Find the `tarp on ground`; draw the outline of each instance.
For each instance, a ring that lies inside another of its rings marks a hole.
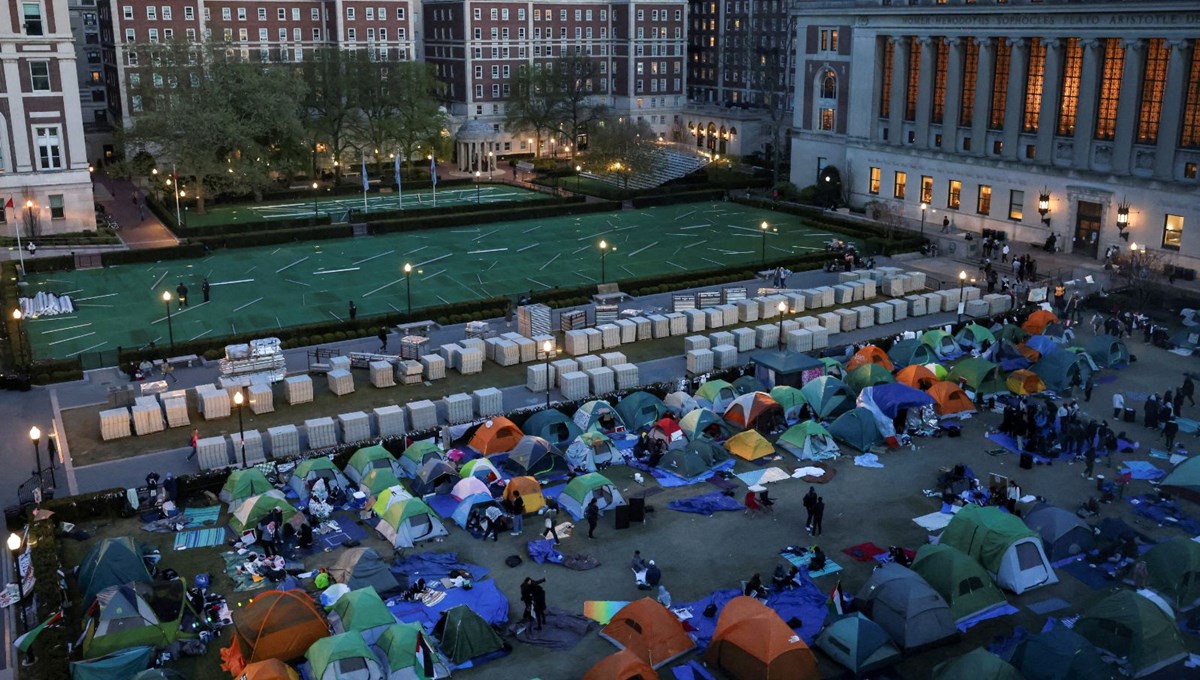
[[[1086,350],[1098,366],[1105,368],[1120,365],[1127,365],[1129,361],[1129,352],[1123,340],[1110,335],[1098,335],[1089,340],[1085,346]]]
[[[462,562],[458,558],[457,553],[425,552],[408,555],[402,559],[398,558],[390,568],[404,586],[410,586],[423,577],[428,582],[438,582],[444,578],[448,578],[453,570],[461,570],[471,574],[474,581],[481,581],[490,572],[487,568],[480,565]],[[428,624],[432,625],[434,621],[430,620]]]
[[[866,408],[855,408],[839,416],[827,429],[834,438],[860,451],[867,451],[874,446],[883,443],[883,438],[879,431],[875,416]]]
[[[891,383],[895,381],[894,376],[880,364],[864,364],[849,372],[845,380],[846,384],[855,392],[859,392],[869,387]]]
[[[514,423],[504,416],[493,416],[476,426],[474,432],[469,439],[468,446],[483,455],[488,456],[509,452],[520,440],[524,433]]]
[[[1186,649],[1175,621],[1149,599],[1133,591],[1117,590],[1101,597],[1083,611],[1073,630],[1102,650],[1127,659],[1133,677],[1143,677],[1178,662],[1187,657]]]
[[[1191,611],[1200,603],[1200,543],[1186,538],[1175,538],[1160,543],[1150,548],[1142,557],[1146,565],[1148,578],[1147,585],[1166,600],[1179,612]]]
[[[911,568],[944,598],[950,607],[956,622],[962,622],[1006,602],[1003,595],[980,564],[964,553],[948,545],[931,545],[920,546]]]
[[[817,421],[810,420],[801,422],[789,428],[777,439],[776,445],[791,453],[801,460],[824,460],[836,457],[839,452],[838,446],[831,433]]]
[[[274,488],[262,471],[254,467],[231,471],[219,494],[220,500],[228,504],[231,508],[247,498],[264,493]]]
[[[886,631],[876,623],[857,611],[832,621],[817,637],[815,645],[837,662],[848,669],[857,678],[898,663],[902,657],[900,649],[893,644]]]
[[[506,646],[502,639],[492,626],[469,607],[460,605],[444,612],[434,628],[434,634],[441,642],[441,651],[453,663],[460,665],[470,660],[500,651]]]
[[[951,638],[957,634],[953,614],[944,599],[916,573],[894,562],[882,565],[873,572],[859,592],[858,598],[863,600],[868,617],[886,631],[893,641],[903,649],[918,648]]]
[[[1072,512],[1049,504],[1039,503],[1028,511],[1023,518],[1026,525],[1040,535],[1046,555],[1054,562],[1078,555],[1085,554],[1095,546],[1095,540],[1092,528]],[[1196,544],[1199,550],[1200,544]]]
[[[1032,370],[1042,379],[1049,388],[1059,392],[1065,391],[1074,384],[1082,386],[1093,372],[1088,358],[1083,354],[1066,351],[1060,351],[1048,355],[1044,354],[1040,360],[1032,366]]]
[[[855,353],[846,364],[846,370],[851,373],[860,366],[868,364],[877,364],[889,372],[894,370],[894,363],[882,349],[874,345],[869,344],[864,346]]]
[[[121,536],[102,540],[91,547],[80,565],[77,575],[77,580],[85,606],[91,603],[100,591],[109,587],[134,582],[147,583],[151,582],[151,577],[142,557],[142,550],[133,539]]]
[[[650,426],[664,416],[669,411],[661,399],[645,391],[637,391],[627,395],[618,402],[616,408],[627,428],[633,431],[639,431]]]
[[[958,362],[951,371],[948,377],[950,381],[957,382],[962,381],[976,392],[984,394],[1004,393],[1008,391],[1004,373],[998,365],[979,357],[968,357]]]
[[[823,376],[810,381],[801,388],[802,393],[812,409],[816,418],[824,420],[835,417],[853,407],[854,399],[853,394],[849,387],[839,379],[828,376]]]
[[[688,413],[680,419],[679,425],[685,436],[690,440],[694,440],[699,437],[704,436],[715,441],[723,441],[739,432],[736,428],[712,411],[706,408],[698,408]]]
[[[509,621],[509,601],[500,590],[493,579],[475,580],[471,589],[455,587],[443,590],[441,584],[433,581],[438,577],[421,573],[431,587],[445,594],[427,604],[419,600],[413,601],[394,599],[389,602],[388,608],[398,621],[420,623],[427,630],[432,630],[444,612],[460,606],[465,607],[477,613],[484,621],[493,626],[502,626]]]
[[[888,354],[895,367],[902,368],[917,365],[921,365],[938,361],[938,357],[930,346],[923,343],[917,337],[898,341],[894,343]]]
[[[940,543],[954,547],[975,559],[987,570],[1001,587],[1017,594],[1058,581],[1043,548],[1041,538],[1019,518],[998,508],[967,505],[956,514],[942,535]]]
[[[373,548],[362,546],[343,549],[343,551],[329,571],[335,582],[345,584],[353,590],[369,587],[381,594],[398,589],[400,585],[390,571],[389,566]]]
[[[310,597],[301,590],[270,590],[257,595],[249,604],[233,611],[233,630],[230,647],[221,650],[222,668],[236,676],[246,664],[267,659],[277,659],[288,662],[301,658],[314,641],[329,635],[325,618]]]
[[[647,597],[630,603],[617,612],[606,626],[601,630],[600,635],[621,649],[627,649],[656,669],[692,650],[696,644],[688,635],[683,625],[673,613],[653,599]]]
[[[990,344],[996,341],[995,335],[988,329],[976,323],[967,323],[955,336],[955,340],[958,345],[966,350],[977,349],[982,349],[986,343]]]
[[[982,647],[978,647],[967,653],[941,663],[934,667],[932,676],[933,680],[1025,680],[1024,676],[1015,668],[1003,659]]]
[[[719,379],[711,379],[702,384],[695,392],[694,397],[700,405],[716,412],[723,412],[737,395],[730,382]]]
[[[1114,680],[1115,668],[1103,663],[1099,650],[1081,635],[1059,624],[1054,624],[1042,632],[1033,634],[1019,641],[1007,656],[1007,661],[1024,674],[1027,680]]]
[[[525,434],[541,437],[561,448],[570,444],[582,431],[569,417],[555,409],[547,409],[533,414],[526,419],[522,427]]]
[[[754,678],[769,678],[781,680],[816,680],[820,677],[815,657],[803,640],[793,632],[777,613],[758,600],[750,597],[740,596],[729,601],[721,612],[711,641],[704,655],[705,662],[718,668],[736,680],[750,680]]]

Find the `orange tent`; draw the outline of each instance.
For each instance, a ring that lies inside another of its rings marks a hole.
[[[490,455],[507,452],[513,449],[523,436],[523,432],[507,418],[502,416],[495,416],[477,426],[476,430],[468,444],[474,450],[484,455]]]
[[[736,397],[725,410],[724,419],[742,429],[746,429],[753,426],[760,417],[773,411],[782,419],[783,409],[770,395],[764,392],[757,391]]]
[[[1022,329],[1031,334],[1042,334],[1048,325],[1059,320],[1057,316],[1051,312],[1044,310],[1037,310],[1030,314],[1022,325]]]
[[[329,630],[324,617],[310,597],[301,590],[272,590],[255,597],[247,606],[234,611],[232,641],[229,647],[221,649],[222,668],[237,677],[249,663],[273,659],[288,661],[301,658],[314,641],[329,636]]]
[[[1017,350],[1032,364],[1037,363],[1041,357],[1041,353],[1022,342],[1016,346]]]
[[[925,391],[935,400],[934,410],[937,414],[943,416],[961,412],[976,411],[975,406],[963,390],[953,382],[947,381],[942,381]]]
[[[820,677],[815,656],[806,644],[779,616],[776,612],[754,598],[739,596],[729,601],[721,612],[711,643],[704,656],[705,663],[719,667],[733,680],[816,680]]]
[[[1046,390],[1046,385],[1040,376],[1033,372],[1028,370],[1021,369],[1011,372],[1006,380],[1006,384],[1011,392],[1022,395],[1035,394]]]
[[[541,484],[532,476],[523,476],[510,479],[503,492],[503,499],[511,501],[518,491],[523,501],[526,514],[535,513],[545,505],[545,499],[543,495]]]
[[[583,680],[658,680],[658,673],[644,661],[628,650],[622,650],[603,658],[598,662],[583,676]]]
[[[628,650],[656,669],[693,649],[696,643],[688,635],[679,619],[656,600],[646,597],[628,604],[616,613],[608,624],[600,631],[600,635],[622,650]]]
[[[918,364],[914,364],[901,369],[896,375],[897,382],[901,383],[913,388],[922,390],[927,389],[938,382],[938,379],[934,373],[923,365]]]
[[[866,345],[851,357],[845,368],[847,374],[862,365],[870,363],[879,364],[889,371],[893,371],[894,367],[893,363],[885,352],[877,346],[871,345]]]
[[[299,675],[294,669],[278,659],[272,659],[254,663],[245,667],[243,674],[239,680],[299,680]]]

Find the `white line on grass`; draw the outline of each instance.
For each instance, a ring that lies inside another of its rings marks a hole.
[[[592,282],[596,282],[596,279],[595,279],[580,272],[576,271],[575,274],[587,280]]]
[[[676,263],[669,261],[665,262],[670,265],[678,268],[682,270],[686,270],[687,268],[680,265]]]
[[[232,285],[235,284],[250,283],[256,280],[252,278],[247,279],[235,280],[230,281],[216,282],[210,283],[210,286]]]
[[[700,258],[707,262],[714,264],[714,265],[723,266],[723,263],[704,257]]]
[[[107,308],[111,308],[115,305],[95,304],[81,304],[76,304],[76,307],[88,307]]]
[[[537,247],[541,243],[535,243],[528,245],[517,250],[516,253],[520,253],[533,248]]]
[[[488,249],[482,250],[468,251],[467,255],[468,254],[482,254],[487,253],[507,251],[509,249],[506,247],[502,248]]]
[[[357,265],[388,255],[392,254],[396,251],[390,250],[385,252],[381,253],[356,261],[352,262],[353,265]]]
[[[149,290],[154,290],[166,277],[170,270],[168,270],[163,272],[163,273],[149,288]]]
[[[100,295],[83,298],[79,298],[74,302],[79,302],[105,298],[115,296],[119,293],[110,293],[108,294]]]
[[[529,277],[527,277],[527,280],[544,288],[549,289],[553,287],[549,285]]]
[[[707,242],[707,239],[699,241],[683,246],[684,249],[688,249],[697,246],[701,245]]]
[[[539,272],[543,270],[560,257],[561,253],[556,253],[553,257],[539,268]]]
[[[290,279],[286,279],[284,280],[290,283],[307,287],[311,287],[311,284]]]
[[[398,283],[405,279],[397,279],[365,293],[361,296],[364,298]]]
[[[328,313],[334,318],[340,322],[343,322],[342,318],[337,315],[334,312],[330,311]]]
[[[491,265],[485,270],[483,271],[489,271],[495,267],[499,262],[499,260],[495,260],[497,261],[493,261]]]
[[[636,276],[635,273],[623,265],[619,265],[621,266],[619,267],[631,276]]]
[[[234,309],[233,314],[263,299],[263,297],[259,297]]]
[[[79,356],[78,355],[98,348],[107,344],[108,341],[103,341],[101,342],[89,347],[67,355],[69,357]]]
[[[210,328],[191,338],[189,341],[193,341],[199,338],[212,332],[213,329]]]
[[[433,263],[453,256],[453,254],[451,253],[418,263],[412,266],[418,267]]]
[[[627,256],[632,257],[654,246],[658,245],[659,241],[656,241],[652,243],[639,249],[634,251]]]
[[[697,211],[693,210],[681,215],[676,217],[674,221],[678,221],[695,213]]]
[[[537,225],[535,226],[530,228],[523,231],[522,233],[525,234],[529,233],[540,228],[543,225]]]
[[[283,271],[301,263],[310,258],[306,256],[280,268],[275,271],[277,274]]]
[[[771,249],[774,250],[782,252],[789,253],[792,251],[788,249],[775,246],[771,246]]]
[[[446,272],[446,269],[443,269],[424,277],[420,280],[426,281],[438,276]]]
[[[71,330],[80,328],[84,328],[92,325],[92,323],[88,323],[82,324],[59,328],[49,330],[41,331],[42,334],[48,334],[55,333],[67,330]]]
[[[198,309],[210,303],[207,302],[203,302],[193,307],[189,306],[172,314],[172,317],[176,317],[193,310]],[[167,320],[166,316],[157,319],[151,322],[154,325]]]
[[[282,330],[282,326],[279,320],[277,315],[275,315],[275,319],[277,323],[277,327]]]
[[[77,293],[82,292],[83,289],[76,289],[78,290],[67,291],[62,295],[71,295]]]
[[[481,239],[496,233],[500,231],[500,229],[495,229],[495,230],[482,234],[472,239],[472,241],[477,241]]]
[[[320,275],[358,271],[359,271],[361,267],[348,267],[350,268],[345,268],[329,270],[324,270],[313,272],[313,276]]]
[[[447,300],[443,297],[439,295],[436,295],[436,297],[443,302],[443,303],[448,305],[451,304],[450,301]]]
[[[588,249],[591,248],[591,244],[587,244],[577,249],[571,253],[573,255]]]
[[[95,335],[95,332],[90,332],[81,335],[52,342],[47,345],[51,346],[64,343]]]

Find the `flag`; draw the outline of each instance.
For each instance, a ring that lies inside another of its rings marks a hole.
[[[361,160],[362,164],[361,168],[362,176],[362,180],[363,192],[365,193],[369,191],[369,184],[365,162],[365,156],[363,156]]]
[[[10,196],[4,206],[5,209],[15,209],[13,200]]]
[[[28,631],[14,640],[13,644],[17,649],[23,653],[27,653],[32,646],[38,636],[48,627],[58,622],[62,619],[62,611],[60,610],[53,614],[46,620]]]
[[[430,160],[430,168],[432,185],[436,188],[437,182],[436,157],[431,153]]]
[[[844,615],[843,602],[840,579],[830,593],[827,604],[830,614],[835,616]]]
[[[397,190],[400,190],[401,186],[400,161],[400,156],[398,152],[394,158],[394,176],[395,182],[397,186]]]

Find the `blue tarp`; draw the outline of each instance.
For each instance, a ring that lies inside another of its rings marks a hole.
[[[474,564],[460,562],[454,552],[442,553],[427,552],[412,555],[401,561],[395,563],[389,568],[393,573],[412,582],[419,578],[423,578],[428,582],[439,581],[443,578],[448,578],[451,571],[455,569],[460,569],[469,572],[472,576],[473,580],[478,581],[486,577],[490,572],[488,568]]]
[[[709,516],[718,511],[735,511],[742,510],[743,506],[739,501],[720,492],[712,492],[698,496],[670,501],[667,508],[683,512],[700,514]]]
[[[663,468],[652,468],[636,460],[628,459],[627,465],[652,475],[662,488],[672,488],[686,486],[703,482],[713,477],[716,472],[729,470],[733,469],[735,461],[731,459],[722,462],[696,476],[689,478],[683,478]]]
[[[1193,519],[1183,514],[1178,503],[1172,500],[1161,500],[1154,494],[1145,494],[1129,499],[1134,508],[1135,513],[1153,520],[1160,526],[1171,526],[1184,531],[1190,536],[1200,535],[1200,523]]]
[[[530,557],[535,563],[542,564],[549,562],[555,564],[562,564],[564,560],[563,554],[556,549],[554,541],[547,539],[528,541],[527,548]]]
[[[900,410],[933,405],[935,400],[929,395],[922,391],[901,383],[889,383],[870,387],[872,397],[876,406],[888,417],[895,418]]]
[[[792,590],[770,592],[765,604],[772,609],[790,626],[799,621],[800,627],[794,628],[810,647],[822,629],[828,616],[827,597],[802,570],[797,577],[801,585]],[[686,622],[696,630],[691,633],[701,651],[710,644],[722,610],[729,601],[743,593],[737,589],[719,590],[700,600],[675,606],[690,610],[693,616]],[[702,615],[709,604],[715,605],[717,612],[712,618]]]
[[[1129,474],[1133,480],[1156,480],[1167,475],[1165,472],[1147,461],[1125,461],[1119,471],[1121,475]]]
[[[491,625],[504,625],[508,620],[509,602],[492,580],[475,581],[473,589],[453,588],[447,591],[445,597],[430,607],[419,601],[405,601],[398,598],[388,599],[387,606],[390,612],[402,623],[413,622],[421,624],[426,630],[431,632],[442,612],[461,604],[469,607]]]

